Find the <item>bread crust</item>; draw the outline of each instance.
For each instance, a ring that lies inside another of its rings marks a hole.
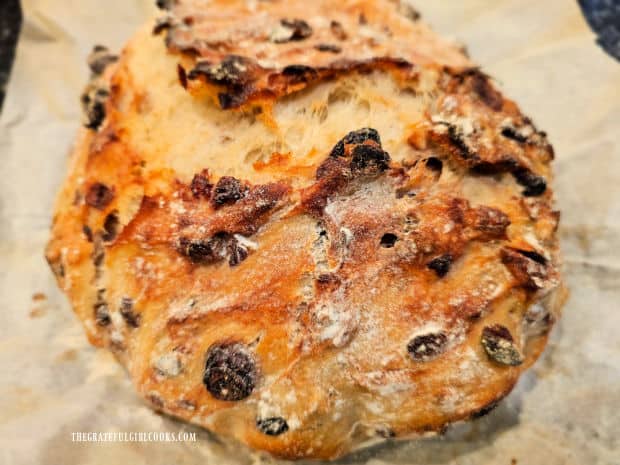
[[[431,32],[407,6],[393,1],[283,2],[177,0],[160,19],[139,31],[117,59],[100,47],[90,62],[93,76],[83,99],[86,127],[79,132],[64,185],[58,197],[46,257],[93,344],[110,349],[124,365],[139,393],[156,409],[283,458],[335,458],[378,439],[441,432],[451,423],[483,415],[509,393],[521,374],[540,356],[564,299],[557,235],[559,213],[553,209],[551,161],[554,153],[546,137],[459,49]]]

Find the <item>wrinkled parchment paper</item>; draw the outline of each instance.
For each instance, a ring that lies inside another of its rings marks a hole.
[[[620,464],[620,143],[620,67],[596,46],[574,0],[418,0],[415,4],[437,31],[466,43],[471,54],[549,135],[557,152],[555,189],[562,213],[561,232],[565,261],[565,275],[572,294],[545,354],[502,405],[480,421],[451,428],[446,437],[382,445],[337,462],[374,465],[397,464],[509,465],[513,463],[532,465]],[[88,465],[95,464],[270,464],[276,461],[234,445],[227,445],[206,432],[152,412],[135,395],[124,372],[107,352],[90,347],[65,298],[59,293],[43,258],[53,199],[66,169],[66,156],[80,119],[78,96],[88,74],[84,59],[95,42],[117,49],[154,9],[150,0],[23,0],[25,22],[0,127],[0,464]],[[72,443],[72,431],[197,431],[196,443]]]

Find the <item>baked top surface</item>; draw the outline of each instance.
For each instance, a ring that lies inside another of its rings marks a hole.
[[[140,30],[116,60],[101,48],[91,58],[92,79],[83,98],[87,128],[80,132],[56,209],[47,257],[93,343],[110,348],[126,367],[138,390],[156,408],[280,456],[332,458],[376,439],[442,430],[448,423],[482,414],[509,392],[521,373],[540,355],[563,298],[556,234],[559,213],[553,210],[550,163],[554,153],[545,136],[458,48],[433,34],[412,11],[396,2],[178,2],[162,12],[165,18]]]

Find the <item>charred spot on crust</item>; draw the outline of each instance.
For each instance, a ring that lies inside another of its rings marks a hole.
[[[533,173],[529,170],[524,168],[518,168],[512,172],[513,175],[517,183],[525,187],[522,194],[527,197],[540,196],[546,191],[547,185],[546,181],[544,178]]]
[[[491,359],[500,364],[512,366],[517,366],[523,363],[524,357],[516,346],[512,335],[506,327],[498,324],[485,327],[482,332],[481,342],[487,354]]]
[[[230,176],[224,176],[218,181],[213,190],[211,201],[214,207],[217,208],[225,204],[234,203],[246,195],[248,189],[237,179]]]
[[[97,292],[97,297],[94,306],[93,306],[95,318],[97,325],[102,326],[107,326],[111,323],[111,319],[108,305],[104,298],[105,289],[99,289]]]
[[[123,318],[127,324],[133,328],[138,328],[140,324],[141,316],[134,311],[134,304],[132,299],[124,296],[121,300],[120,309],[120,313]]]
[[[101,125],[105,119],[106,115],[105,110],[105,102],[109,96],[109,92],[108,89],[91,84],[87,87],[86,91],[82,94],[81,99],[83,113],[84,125],[87,129],[97,130]]]
[[[314,48],[319,51],[324,52],[336,53],[335,54],[341,53],[342,49],[340,46],[333,44],[327,44],[321,43],[323,44],[316,44]]]
[[[444,277],[448,273],[453,262],[453,258],[451,254],[447,254],[438,257],[430,261],[427,265],[427,267],[435,272],[438,277]]]
[[[296,64],[286,66],[282,69],[281,74],[289,79],[289,83],[293,84],[306,83],[311,81],[317,78],[318,74],[317,70],[309,66]]]
[[[249,253],[247,248],[233,235],[224,232],[220,232],[207,240],[191,240],[184,238],[180,238],[178,249],[180,253],[186,256],[195,264],[211,264],[228,258],[228,262],[231,267],[237,266],[248,257]]]
[[[112,212],[106,216],[104,222],[103,229],[101,237],[104,242],[109,242],[114,240],[118,234],[120,226],[120,223],[117,212]]]
[[[332,150],[331,156],[344,156],[344,146],[351,144],[362,144],[367,141],[374,141],[381,147],[381,140],[378,131],[372,128],[366,127],[350,132],[340,141],[336,145]]]
[[[285,43],[291,41],[300,41],[308,38],[312,35],[313,31],[310,25],[305,21],[301,19],[281,19],[277,28],[271,33],[270,40],[275,43]]]
[[[443,164],[443,163],[439,158],[435,157],[430,157],[425,160],[426,167],[433,171],[440,173],[442,172]]]
[[[415,336],[407,345],[407,351],[414,361],[428,361],[433,359],[442,354],[446,349],[448,341],[448,336],[442,331],[431,333]]]
[[[173,25],[172,21],[170,17],[164,17],[162,18],[157,18],[154,26],[152,32],[153,35],[158,35],[164,31],[170,29]]]
[[[542,255],[535,251],[531,251],[519,249],[514,249],[515,251],[536,262],[542,265],[546,266],[547,264],[547,259]]]
[[[389,166],[390,158],[389,154],[380,148],[373,145],[363,144],[355,146],[352,152],[351,166],[352,172],[381,172],[387,170]]]
[[[332,33],[338,40],[343,41],[347,39],[347,34],[342,25],[340,22],[333,20],[330,23],[330,29]]]
[[[248,397],[252,393],[258,377],[255,360],[243,344],[234,342],[225,342],[212,345],[207,352],[203,382],[209,393],[218,400],[229,401],[238,401]]]
[[[459,130],[455,125],[448,125],[447,132],[449,141],[458,151],[461,157],[466,160],[474,158],[475,155],[472,151]]]
[[[100,45],[96,45],[88,57],[87,62],[93,76],[98,76],[102,74],[109,64],[110,65],[118,60],[118,56],[111,53],[109,51],[106,47]]]
[[[263,419],[257,419],[256,424],[257,428],[264,434],[271,436],[277,436],[282,434],[288,431],[289,427],[285,419],[281,417],[271,417]]]
[[[193,197],[197,199],[202,197],[208,199],[211,197],[211,193],[213,186],[209,181],[208,171],[204,170],[203,172],[194,176],[191,182],[190,187]]]
[[[398,239],[398,238],[395,234],[391,233],[385,233],[381,238],[380,243],[381,247],[388,248],[393,248],[395,244]]]
[[[221,108],[225,110],[228,109],[233,108],[243,103],[243,98],[234,95],[229,93],[218,93],[218,101]]]
[[[515,128],[509,127],[504,127],[501,132],[502,136],[520,143],[524,143],[527,142],[528,138],[524,135],[519,133]]]
[[[489,403],[478,410],[471,413],[470,416],[471,419],[477,419],[486,416],[498,406],[500,402],[500,400],[494,400]]]
[[[253,72],[257,65],[251,58],[235,55],[228,55],[218,64],[214,64],[206,61],[198,62],[186,77],[191,80],[197,79],[199,76],[203,76],[209,81],[215,84],[229,86],[234,89],[250,82],[253,78]]]
[[[86,204],[97,209],[102,210],[113,200],[114,196],[113,190],[106,185],[99,182],[94,182],[88,189],[85,199]]]

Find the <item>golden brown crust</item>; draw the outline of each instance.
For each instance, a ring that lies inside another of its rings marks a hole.
[[[563,301],[550,164],[554,154],[545,136],[456,48],[438,38],[399,2],[346,1],[342,2],[203,2],[178,0],[169,20],[156,26],[168,36],[152,35],[152,24],[137,34],[117,60],[100,48],[91,60],[93,75],[84,103],[87,128],[80,132],[57,206],[46,256],[94,345],[109,347],[126,367],[140,394],[157,409],[285,458],[335,458],[372,440],[441,431],[450,423],[483,415],[511,390],[522,372],[539,357]],[[234,97],[231,105],[212,104],[223,91]],[[289,73],[286,68],[304,64],[304,73]],[[230,76],[228,66],[246,71]]]
[[[396,1],[375,2],[350,0],[336,8],[330,0],[315,0],[310,8],[299,2],[292,2],[284,8],[279,2],[264,2],[187,0],[169,3],[166,15],[160,19],[153,32],[157,34],[165,31],[167,45],[170,51],[184,53],[186,57],[184,64],[192,68],[187,74],[191,92],[199,92],[202,84],[215,88],[220,106],[224,108],[237,108],[251,101],[277,98],[300,90],[313,83],[355,71],[367,72],[376,69],[408,72],[416,66],[440,66],[449,64],[456,67],[467,67],[470,63],[457,46],[429,33],[426,25],[418,21],[419,17],[406,2]],[[424,38],[415,48],[410,45],[420,38]],[[253,50],[249,57],[247,50]]]

